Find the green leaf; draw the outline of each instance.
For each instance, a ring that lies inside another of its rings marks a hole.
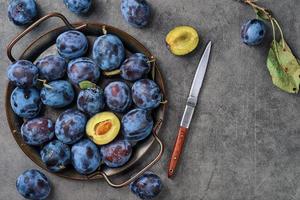
[[[79,86],[82,90],[90,88],[95,88],[98,86],[96,84],[86,80],[85,81],[81,81],[79,84]]]
[[[298,93],[299,91],[300,77],[300,66],[298,60],[293,54],[291,50],[287,44],[284,40],[281,40],[278,44],[278,42],[274,40],[271,45],[271,47],[268,55],[267,64],[268,69],[272,78],[273,84],[275,85],[284,91],[288,92],[289,93]]]

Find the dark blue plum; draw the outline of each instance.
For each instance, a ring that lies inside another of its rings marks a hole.
[[[62,80],[56,80],[58,81],[53,81],[44,86],[41,91],[41,99],[43,103],[44,104],[51,107],[58,108],[64,107],[70,104],[73,100],[75,95],[72,86],[68,81]]]
[[[8,4],[8,16],[11,22],[12,21],[15,25],[19,25],[20,26],[29,24],[34,21],[38,13],[37,9],[37,5],[35,0],[10,0]]]
[[[141,199],[146,200],[152,199],[156,197],[160,193],[162,189],[162,185],[163,185],[161,180],[160,177],[155,174],[151,172],[145,172],[144,174],[135,181],[130,184],[130,190],[137,196]]]
[[[31,62],[26,60],[19,60],[9,66],[7,72],[8,79],[15,85],[19,87],[26,88],[34,86],[37,82],[39,71],[37,67]]]
[[[151,8],[150,7],[146,0],[122,0],[121,3],[121,12],[126,22],[133,26],[137,28],[141,28],[146,26],[149,23],[150,19],[150,12]]]
[[[16,87],[12,92],[10,100],[11,106],[15,114],[17,114],[19,117],[28,118],[28,119],[36,117],[39,113],[41,108],[40,95],[39,91],[37,89],[33,88],[24,89]]]
[[[78,15],[80,14],[84,14],[88,12],[91,7],[92,3],[92,0],[64,0],[64,3],[69,10],[74,13]]]
[[[98,148],[93,142],[88,139],[83,139],[72,146],[71,151],[71,153],[72,163],[76,171],[81,174],[88,174],[92,173],[97,170],[97,169],[100,165],[102,159],[101,156],[100,152]]]
[[[99,88],[89,88],[87,89],[81,90],[78,96],[77,101],[77,108],[81,111],[88,114],[90,116],[94,115],[94,114],[98,113],[104,109],[105,104],[103,91]]]
[[[128,141],[124,140],[118,140],[120,141],[115,141],[109,144],[102,146],[100,151],[103,157],[103,160],[105,164],[109,167],[113,168],[120,167],[127,163],[129,160],[132,154],[132,147],[130,143]]]
[[[149,60],[144,54],[140,53],[136,53],[132,55],[129,58],[124,61],[120,68],[121,72],[121,77],[126,80],[133,81],[140,79],[145,75],[150,72],[151,66],[149,62]]]
[[[60,115],[57,119],[55,125],[55,134],[57,138],[61,141],[66,144],[72,144],[76,142],[84,136],[85,130],[85,126],[87,122],[87,119],[85,115],[79,111],[75,109],[69,109],[60,114]]]
[[[65,144],[58,140],[55,140],[50,142],[41,149],[40,153],[42,161],[43,161],[48,169],[53,172],[57,172],[61,171],[67,167],[71,162],[71,152],[69,146]]]
[[[134,85],[132,87],[132,98],[137,107],[144,109],[153,109],[159,106],[162,100],[162,94],[157,84],[153,81],[149,79],[143,79],[134,83]]]
[[[54,124],[49,118],[41,117],[39,118],[35,118],[27,121],[22,124],[21,129],[21,133],[22,137],[25,142],[26,143],[30,145],[40,145],[53,139],[54,135]]]
[[[105,87],[104,92],[104,93],[106,104],[112,111],[119,112],[124,112],[131,106],[132,100],[130,93],[130,89],[126,83],[119,81],[114,81],[116,82],[112,82]]]
[[[125,138],[126,139],[131,142],[135,142],[140,141],[144,139],[150,135],[153,127],[153,120],[151,115],[149,111],[142,109],[137,108],[137,109],[132,110],[123,116],[121,123],[122,125],[122,132]]]
[[[244,43],[251,46],[261,44],[264,38],[265,38],[266,32],[266,27],[265,23],[261,20],[257,19],[252,19],[247,22],[242,26],[241,35],[242,39]]]
[[[111,71],[120,67],[121,64],[125,58],[125,50],[122,42],[117,36],[110,34],[106,34],[108,35],[103,35],[97,38],[95,42],[94,43],[92,53],[93,58],[98,66],[103,70],[106,71]]]
[[[82,81],[87,80],[91,82],[97,82],[100,76],[100,71],[99,66],[98,68],[92,59],[83,57],[84,58],[79,58],[71,61],[69,62],[68,67],[67,73],[70,80],[74,85],[78,84]]]
[[[20,176],[19,175],[16,181],[16,186],[17,190],[24,198],[32,200],[41,200],[46,199],[49,195],[51,191],[51,186],[49,182],[47,177],[43,173],[38,170],[34,169],[30,169],[32,170],[28,170],[24,171]]]
[[[40,78],[44,79],[48,81],[51,81],[63,78],[66,72],[67,64],[65,60],[65,59],[60,56],[56,55],[50,55],[40,59],[36,62],[36,66],[37,66],[39,70]]]
[[[73,59],[81,57],[87,52],[88,46],[88,41],[85,35],[82,33],[78,31],[72,30],[68,31],[67,31],[59,35],[56,41],[56,46],[59,54],[63,57],[67,59]]]

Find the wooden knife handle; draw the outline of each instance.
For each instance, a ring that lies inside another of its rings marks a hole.
[[[187,133],[188,129],[184,127],[180,127],[175,144],[173,150],[173,151],[169,164],[168,172],[168,176],[169,178],[173,176],[175,172],[176,167],[180,157],[183,147],[184,143]]]

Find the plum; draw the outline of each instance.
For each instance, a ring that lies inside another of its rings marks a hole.
[[[84,14],[88,12],[90,9],[92,4],[92,0],[64,0],[64,3],[69,10],[74,13],[78,15],[80,14]]]
[[[131,142],[135,142],[140,141],[144,139],[148,136],[149,136],[152,130],[153,126],[153,120],[151,115],[149,111],[142,109],[137,108],[130,111],[126,114],[123,117],[121,121],[122,127],[122,132],[125,138],[126,139]]]
[[[78,58],[82,56],[87,52],[88,46],[88,41],[86,37],[83,33],[73,30],[68,31],[64,32],[57,37],[56,42],[56,46],[59,54],[63,57],[67,59],[73,59]]]
[[[99,112],[104,109],[105,104],[103,91],[98,87],[94,88],[90,88],[82,90],[79,92],[77,100],[77,108],[81,111],[88,114],[90,116],[91,116]]]
[[[87,122],[87,119],[85,115],[79,111],[75,109],[68,109],[60,114],[56,121],[55,126],[55,134],[57,138],[61,141],[66,144],[72,144],[76,142],[84,136],[85,126]]]
[[[252,19],[247,22],[242,26],[241,35],[243,42],[248,45],[252,46],[257,45],[261,43],[265,37],[266,33],[266,27],[265,23],[261,20],[257,19]]]
[[[40,95],[39,91],[37,89],[33,88],[24,89],[17,87],[16,87],[11,94],[11,96],[10,100],[11,106],[15,114],[16,114],[20,117],[27,118],[32,118],[36,117],[39,113],[41,108]]]
[[[10,20],[11,21],[16,25],[22,26],[25,25],[30,24],[36,18],[38,13],[36,1],[34,0],[10,0],[8,3],[8,16]]]
[[[71,149],[71,155],[72,163],[76,171],[81,174],[88,174],[92,173],[97,170],[97,169],[100,165],[102,159],[101,156],[100,152],[98,148],[93,142],[88,139],[84,139],[74,144]]]
[[[40,59],[36,62],[36,66],[37,66],[39,70],[40,78],[50,81],[57,80],[63,78],[66,72],[67,64],[65,60],[65,59],[60,56],[56,55],[49,55]]]
[[[27,121],[22,124],[21,129],[21,133],[22,137],[25,142],[26,143],[30,145],[41,145],[46,142],[51,141],[54,136],[54,124],[49,118],[41,117],[39,118],[35,118]]]
[[[75,94],[71,84],[67,81],[63,80],[57,80],[49,83],[42,88],[41,93],[41,99],[43,103],[44,104],[51,107],[58,108],[64,107],[68,105],[73,101]]]
[[[130,190],[137,196],[141,199],[149,200],[155,197],[161,192],[162,188],[162,182],[160,178],[160,177],[153,173],[148,171],[149,172],[146,172],[140,177],[135,181],[130,184]]]
[[[136,53],[132,55],[124,61],[120,68],[121,72],[121,77],[126,80],[133,81],[137,80],[141,78],[145,75],[150,72],[151,66],[149,62],[149,60],[144,54],[140,53]]]
[[[34,169],[24,171],[21,175],[19,175],[16,181],[16,186],[17,190],[24,198],[34,200],[39,200],[46,199],[49,195],[51,191],[51,186],[47,177],[43,173],[38,170]]]
[[[68,67],[67,73],[69,78],[72,83],[76,85],[82,81],[87,80],[91,82],[97,82],[100,76],[100,71],[99,69],[94,62],[94,61],[89,58],[81,57],[83,58],[78,58],[69,62]]]
[[[107,71],[111,71],[120,67],[121,64],[125,58],[125,50],[122,41],[116,36],[111,34],[108,34],[98,37],[94,43],[92,52],[92,56],[97,65],[103,70]]]
[[[133,26],[137,28],[141,28],[146,26],[149,23],[150,19],[150,10],[151,10],[150,6],[147,2],[146,0],[122,0],[121,3],[121,11],[122,15],[126,22]]]
[[[109,167],[115,168],[116,167],[120,167],[127,163],[130,158],[132,154],[132,149],[131,145],[128,141],[124,140],[118,140],[120,141],[115,141],[106,145],[102,146],[101,147],[100,151],[103,157],[103,160],[105,164]]]
[[[53,172],[57,172],[61,171],[67,167],[71,162],[71,152],[69,146],[65,144],[58,140],[53,140],[47,144],[41,149],[40,153],[42,161],[43,161],[48,169]]]
[[[22,88],[26,88],[34,86],[37,82],[37,80],[39,75],[39,71],[37,67],[31,62],[26,60],[19,60],[15,62],[8,67],[7,74],[8,79],[15,85]]]
[[[130,89],[126,83],[124,82],[118,81],[114,81],[107,85],[104,90],[104,93],[106,104],[112,111],[119,112],[124,112],[131,106],[132,100],[130,93]]]
[[[133,101],[137,107],[144,109],[153,109],[159,106],[162,99],[162,94],[157,84],[153,81],[149,79],[142,79],[140,80],[135,82],[132,87],[132,97]]]

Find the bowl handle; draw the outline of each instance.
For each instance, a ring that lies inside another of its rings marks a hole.
[[[61,19],[65,24],[68,28],[73,29],[78,29],[82,28],[82,26],[78,27],[75,28],[75,27],[71,25],[64,15],[63,15],[59,13],[53,12],[55,13],[50,13],[44,16],[35,22],[26,29],[21,33],[14,38],[9,44],[7,47],[7,55],[11,62],[15,62],[16,60],[12,55],[12,49],[18,41],[22,38],[28,33],[38,26],[43,22],[50,18],[55,17],[57,17]],[[83,26],[85,26],[84,24]]]

